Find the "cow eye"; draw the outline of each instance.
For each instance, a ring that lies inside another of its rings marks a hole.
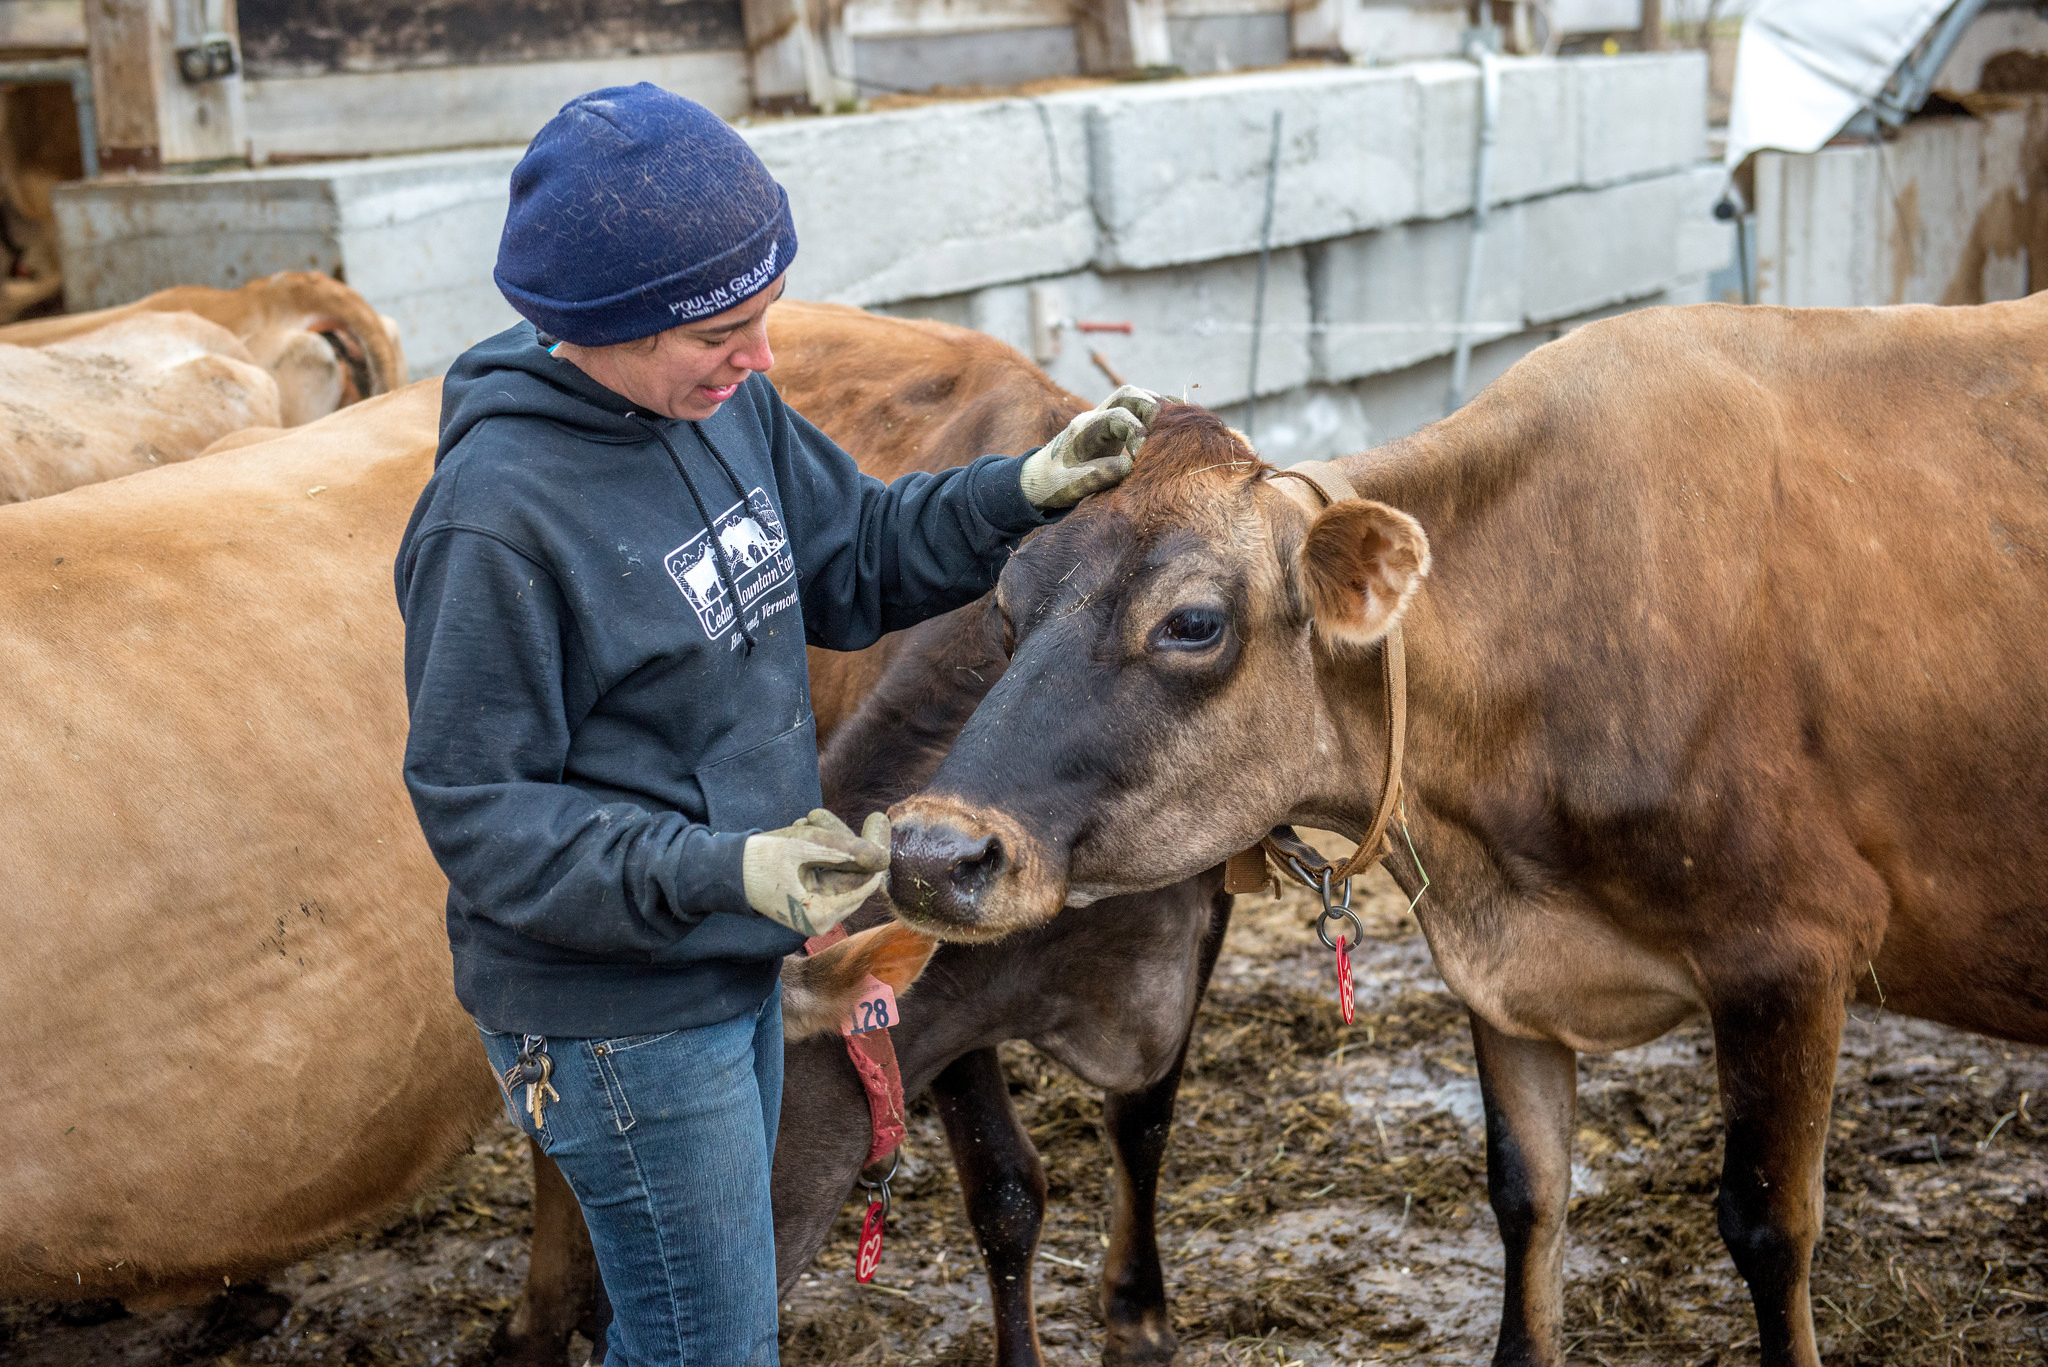
[[[1198,650],[1214,644],[1222,635],[1226,622],[1225,614],[1215,607],[1183,607],[1175,610],[1159,623],[1152,635],[1153,648],[1173,650]]]

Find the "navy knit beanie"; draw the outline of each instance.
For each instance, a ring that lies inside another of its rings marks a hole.
[[[790,266],[797,244],[786,194],[740,135],[707,108],[648,83],[597,90],[571,101],[537,134],[511,176],[511,202],[493,275],[511,306],[543,332],[578,345],[599,346],[639,339],[731,308],[758,293]]]

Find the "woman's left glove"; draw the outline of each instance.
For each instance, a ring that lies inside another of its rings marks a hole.
[[[760,914],[808,937],[825,933],[859,908],[885,881],[890,860],[890,822],[884,813],[871,813],[858,836],[831,812],[816,808],[791,826],[748,837],[743,849],[743,891],[749,905]]]
[[[1038,508],[1068,508],[1087,495],[1115,486],[1131,472],[1132,458],[1141,447],[1148,426],[1162,407],[1159,395],[1128,385],[1117,388],[1101,405],[1076,417],[1060,434],[1026,459],[1022,469],[1022,489],[1028,501]]]

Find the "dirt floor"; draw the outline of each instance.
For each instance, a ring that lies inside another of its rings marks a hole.
[[[1200,1026],[1163,1184],[1162,1241],[1184,1364],[1478,1363],[1490,1354],[1501,1261],[1485,1196],[1479,1096],[1462,1011],[1446,994],[1401,898],[1384,883],[1365,909],[1357,1023],[1340,1025],[1329,956],[1306,929],[1306,896],[1243,897]],[[1845,1040],[1828,1167],[1828,1229],[1814,1270],[1816,1315],[1828,1363],[1987,1367],[2048,1361],[2048,1054],[1859,1009]],[[204,1307],[125,1315],[118,1305],[0,1305],[0,1364],[471,1364],[519,1288],[530,1179],[523,1150],[509,1128],[491,1132],[433,1189],[376,1231]],[[1720,1149],[1710,1038],[1695,1024],[1646,1047],[1582,1063],[1568,1309],[1572,1360],[1606,1365],[1739,1364],[1757,1360],[1748,1301],[1715,1231],[1711,1205]],[[881,1273],[866,1289],[851,1278],[856,1203],[785,1312],[784,1357],[789,1364],[971,1364],[992,1360],[985,1287],[935,1116],[917,1106]],[[1016,1044],[1004,1056],[1017,1101],[1047,1162],[1052,1196],[1035,1285],[1048,1361],[1076,1367],[1099,1359],[1094,1287],[1106,1235],[1099,1097]]]

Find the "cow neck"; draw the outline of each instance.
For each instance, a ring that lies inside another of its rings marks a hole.
[[[1406,655],[1401,623],[1396,619],[1380,643],[1383,684],[1383,720],[1387,740],[1381,768],[1380,797],[1372,822],[1354,852],[1329,871],[1329,884],[1339,884],[1392,853],[1387,831],[1400,802],[1407,719]],[[1304,462],[1275,473],[1274,479],[1291,478],[1310,486],[1325,507],[1360,497],[1349,478],[1331,462]],[[1283,868],[1300,861],[1300,851],[1305,848],[1298,840],[1285,842],[1270,834],[1261,845]]]
[[[723,587],[730,596],[735,609],[734,620],[744,642],[746,655],[751,655],[757,643],[746,624],[736,577],[716,527],[695,481],[662,427],[630,409],[625,416],[653,434],[661,444],[686,488],[706,531],[707,540]],[[691,429],[725,475],[734,490],[742,508],[748,508],[747,494],[736,473],[705,433],[700,423],[691,422]]]

